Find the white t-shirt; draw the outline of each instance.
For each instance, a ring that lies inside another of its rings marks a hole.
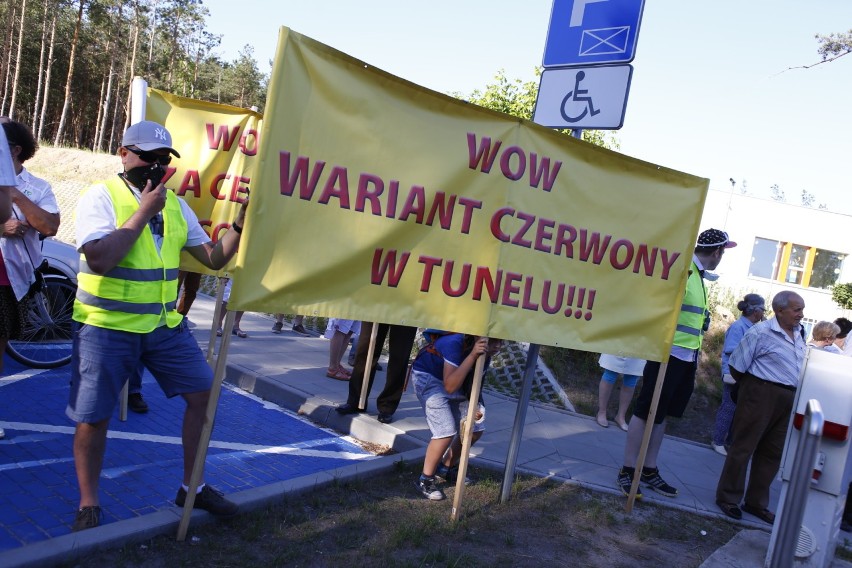
[[[87,243],[107,236],[118,228],[113,204],[107,188],[105,184],[100,183],[92,186],[81,196],[77,207],[76,230],[76,240],[78,251],[82,251],[82,247]],[[206,243],[211,240],[199,223],[196,215],[183,199],[178,197],[182,213],[188,225],[187,241],[183,248],[188,248]],[[155,243],[159,252],[162,242],[162,236],[154,236]]]
[[[6,268],[15,296],[19,300],[26,294],[34,280],[34,268],[39,266],[42,261],[41,245],[38,235],[38,231],[30,226],[22,238],[8,237],[0,238],[0,247]],[[48,182],[33,175],[24,168],[16,177],[17,189],[39,207],[49,213],[56,214],[60,212],[55,196]],[[10,218],[25,221],[25,217],[17,206],[13,204],[13,214]]]

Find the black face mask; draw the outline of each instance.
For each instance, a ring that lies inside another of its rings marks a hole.
[[[165,175],[166,171],[160,164],[155,163],[150,165],[136,167],[124,172],[123,177],[130,183],[141,191],[145,188],[146,182],[150,179],[152,183],[151,188],[158,186]]]

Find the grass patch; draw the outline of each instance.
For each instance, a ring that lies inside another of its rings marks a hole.
[[[512,498],[507,504],[498,504],[501,473],[474,467],[472,472],[480,482],[466,488],[461,521],[450,521],[454,487],[444,487],[449,499],[435,503],[419,497],[412,485],[419,472],[419,464],[401,464],[364,482],[330,484],[300,496],[290,496],[275,505],[241,515],[232,521],[191,528],[186,542],[176,542],[171,534],[136,545],[94,554],[65,566],[123,567],[138,566],[320,566],[350,564],[360,567],[385,566],[467,566],[471,567],[564,565],[611,566],[698,566],[716,548],[730,539],[736,531],[732,525],[646,504],[638,505],[631,516],[623,512],[624,498],[592,492],[579,487],[529,476],[516,476]]]

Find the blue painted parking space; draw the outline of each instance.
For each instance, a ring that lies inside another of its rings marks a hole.
[[[0,441],[0,552],[69,533],[79,499],[72,450],[74,423],[65,416],[70,369],[38,370],[25,368],[5,357],[5,374],[0,380],[0,426],[6,430],[6,439]],[[373,455],[340,434],[317,426],[284,409],[224,384],[206,463],[205,481],[229,494],[348,465],[357,461],[374,459]],[[180,397],[167,400],[150,374],[143,379],[143,394],[151,409],[146,415],[129,412],[127,422],[118,421],[118,407],[111,422],[101,482],[101,504],[104,510],[104,524],[139,516],[172,506],[182,475],[180,432],[184,404]]]

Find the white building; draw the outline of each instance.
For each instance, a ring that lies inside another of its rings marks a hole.
[[[765,297],[769,303],[772,297],[781,290],[793,290],[805,299],[805,316],[808,321],[833,320],[842,316],[852,319],[851,312],[842,310],[832,301],[830,287],[835,284],[852,282],[852,216],[796,205],[743,195],[736,191],[726,192],[712,190],[708,192],[700,229],[716,228],[727,231],[731,240],[738,243],[737,247],[726,250],[725,257],[716,271],[720,276],[718,283],[739,293],[755,292]]]

